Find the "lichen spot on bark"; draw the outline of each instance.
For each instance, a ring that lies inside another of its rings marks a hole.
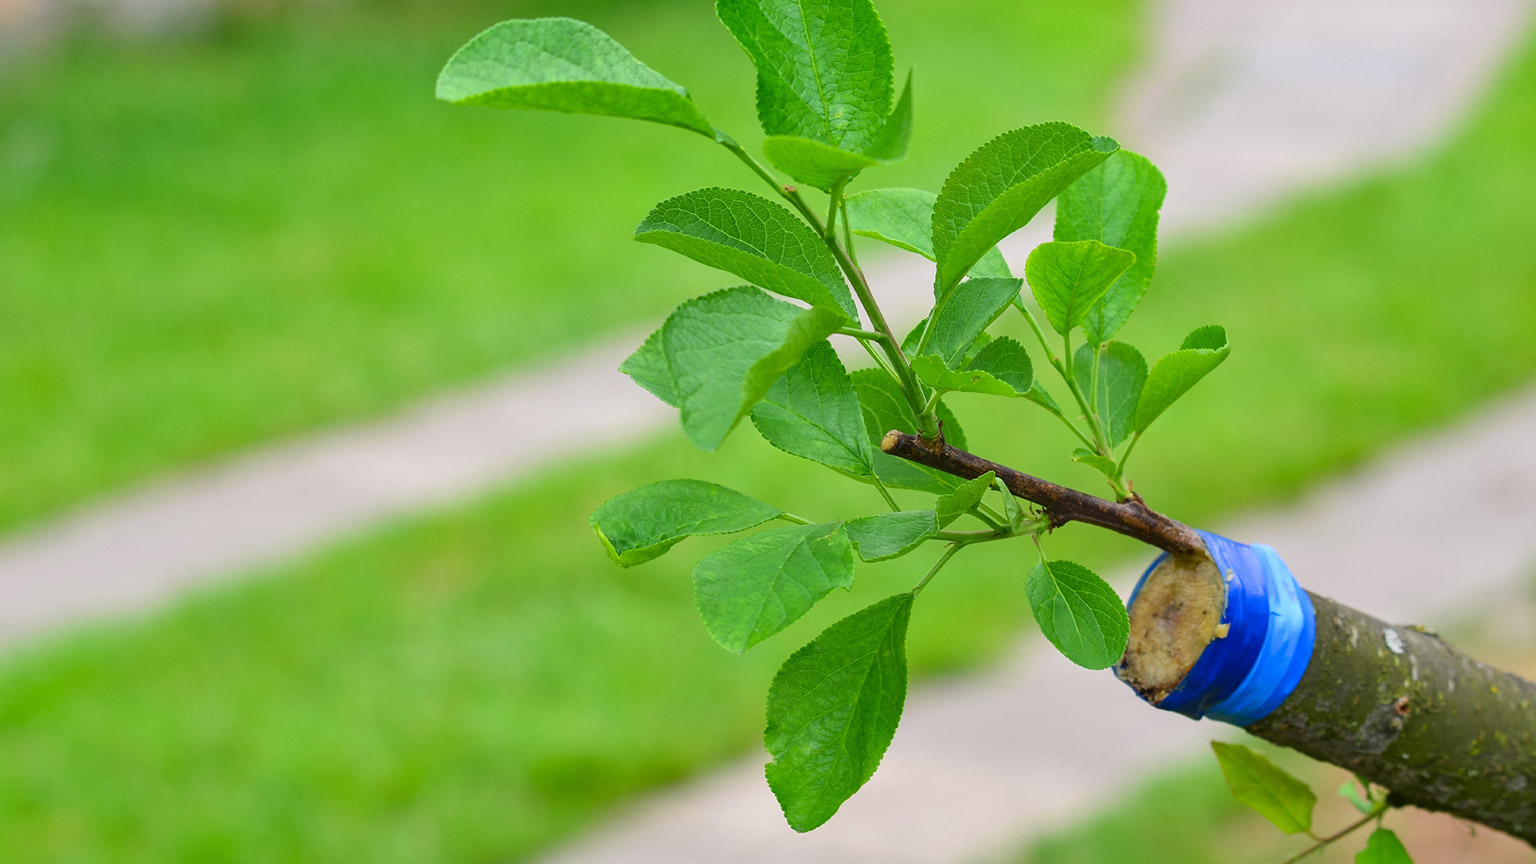
[[[1180,684],[1212,641],[1226,636],[1226,626],[1220,620],[1226,604],[1226,585],[1215,564],[1205,555],[1168,556],[1148,575],[1130,609],[1130,637],[1126,654],[1116,671],[1118,676],[1152,704],[1158,704]]]

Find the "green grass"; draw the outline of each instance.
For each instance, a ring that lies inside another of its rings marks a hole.
[[[686,573],[716,541],[691,541],[655,563],[624,572],[610,566],[584,524],[589,510],[609,495],[668,475],[714,478],[810,517],[849,515],[879,506],[874,494],[769,449],[743,428],[713,457],[691,452],[674,433],[667,441],[551,473],[534,485],[367,537],[246,584],[215,590],[150,619],[63,636],[10,659],[0,673],[0,859],[17,862],[514,861],[563,837],[627,797],[749,750],[760,735],[762,694],[776,664],[831,619],[910,585],[933,552],[861,571],[854,597],[836,596],[785,635],[736,658],[712,645],[693,609]],[[1536,128],[1536,57],[1527,53],[1469,132],[1424,165],[1300,205],[1224,237],[1169,251],[1130,338],[1153,354],[1173,348],[1186,330],[1212,320],[1229,326],[1234,358],[1164,418],[1138,452],[1133,478],[1152,504],[1201,525],[1240,507],[1281,499],[1411,433],[1439,425],[1536,374],[1536,261],[1523,253],[1524,230],[1536,221],[1536,166],[1526,149]],[[930,676],[995,656],[1028,618],[1021,581],[1034,559],[1026,544],[997,544],[970,552],[924,592],[911,629],[915,668]],[[1067,463],[1065,433],[1011,404],[975,397],[955,402],[978,451],[1091,487],[1092,472]],[[1101,567],[1125,560],[1135,547],[1086,528],[1068,528],[1049,540],[1052,553]]]
[[[438,388],[462,384],[657,318],[679,301],[722,285],[720,275],[627,240],[644,214],[664,197],[707,185],[757,183],[723,149],[672,129],[608,119],[454,108],[431,100],[436,72],[455,47],[482,28],[504,17],[558,14],[588,18],[691,90],[710,118],[750,145],[757,140],[750,64],[704,2],[569,0],[309,4],[271,17],[232,17],[204,37],[171,43],[117,44],[83,35],[0,72],[0,531],[47,515],[91,495],[273,437],[383,411]],[[1009,127],[1058,117],[1100,127],[1100,107],[1139,46],[1140,0],[1095,0],[1087,17],[1082,3],[970,0],[938,6],[918,0],[882,2],[902,67],[916,66],[919,126],[912,162],[871,182],[937,185],[970,148]]]

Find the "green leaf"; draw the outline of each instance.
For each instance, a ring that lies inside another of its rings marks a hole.
[[[802,833],[822,825],[873,775],[892,739],[904,705],[907,681],[905,639],[914,595],[905,592],[875,604],[835,624],[789,658],[777,673],[769,691],[764,741],[773,761],[766,766],[767,780],[783,810],[789,826]]]
[[[754,288],[743,286],[709,294],[678,306],[663,326],[662,344],[686,435],[703,450],[714,451],[741,418],[750,412],[774,382],[811,347],[842,325],[841,315],[824,309],[806,309],[772,298]]]
[[[1378,828],[1371,835],[1365,848],[1355,858],[1356,864],[1412,864],[1412,858],[1394,832],[1388,829]]]
[[[1136,261],[1133,253],[1089,240],[1069,242],[1048,242],[1037,247],[1026,259],[1026,275],[1035,299],[1055,331],[1064,335],[1082,324],[1092,306],[1104,293]]]
[[[1115,665],[1123,655],[1128,641],[1129,621],[1125,606],[1116,593],[1102,578],[1084,566],[1067,561],[1041,561],[1030,573],[1026,581],[1026,592],[1035,618],[1042,631],[1055,647],[1072,662],[1089,669],[1102,669]]]
[[[735,533],[755,526],[781,515],[781,510],[723,486],[705,481],[680,479],[656,482],[617,496],[599,506],[589,521],[611,558],[622,567],[630,567],[658,557],[688,536]]]
[[[640,62],[610,36],[589,24],[568,18],[544,18],[506,21],[492,27],[470,40],[448,62],[437,80],[436,97],[453,103],[507,109],[531,109],[634,118],[681,127],[714,138],[714,129],[693,104],[686,90]]]
[[[1080,345],[1074,356],[1073,376],[1082,393],[1089,396],[1090,403],[1101,420],[1111,449],[1128,439],[1134,431],[1138,404],[1148,373],[1146,362],[1138,350],[1125,343],[1108,341],[1099,352],[1097,392],[1093,392],[1094,350],[1089,344]]]
[[[869,0],[718,0],[716,10],[722,22],[747,52],[757,70],[757,108],[763,130],[767,136],[789,136],[818,142],[850,153],[863,154],[883,135],[891,111],[894,82],[893,56],[884,26]]]
[[[1001,337],[988,343],[963,370],[951,369],[940,357],[933,355],[918,357],[911,361],[914,373],[925,383],[942,392],[959,391],[1004,396],[1026,396],[1033,388],[1032,365],[1026,350],[1015,340],[1009,337]]]
[[[771,136],[764,140],[763,149],[769,161],[801,183],[828,191],[838,184],[846,182],[867,168],[895,164],[905,157],[911,129],[911,82],[910,75],[906,87],[880,138],[865,153],[851,152],[813,139],[791,136]]]
[[[1113,460],[1102,456],[1084,448],[1078,448],[1070,455],[1073,462],[1090,466],[1112,480],[1119,476],[1118,464]]]
[[[850,292],[829,249],[815,231],[782,206],[754,194],[734,189],[713,187],[677,196],[658,204],[636,230],[635,239],[667,248],[707,265],[734,274],[769,291],[798,299],[816,307],[839,311],[849,321],[859,320]]]
[[[1338,788],[1338,794],[1345,798],[1359,812],[1363,814],[1369,814],[1375,811],[1375,805],[1362,795],[1354,781],[1346,781]]]
[[[767,441],[781,450],[819,463],[857,478],[872,477],[872,452],[859,401],[852,382],[831,345],[823,341],[812,346],[799,361],[771,386],[761,402],[752,411],[752,422]]]
[[[936,309],[925,342],[920,342],[914,353],[939,355],[948,366],[958,367],[972,348],[974,342],[1009,306],[1023,286],[1023,280],[1008,278],[972,278],[960,284],[947,301]]]
[[[1308,786],[1290,774],[1277,767],[1265,756],[1244,745],[1212,742],[1212,746],[1228,785],[1237,800],[1259,813],[1287,834],[1307,833],[1311,830],[1316,797]]]
[[[663,345],[664,327],[652,333],[641,346],[620,365],[619,371],[631,377],[633,381],[671,407],[678,408],[678,399],[674,389],[674,382]]]
[[[878,369],[865,369],[852,372],[852,377],[873,449],[873,463],[876,476],[887,486],[944,495],[964,483],[961,478],[881,452],[879,446],[881,440],[891,429],[914,433],[918,425],[896,382],[886,373]],[[965,449],[965,437],[958,421],[941,401],[936,408],[947,440],[957,447]]]
[[[933,260],[933,211],[937,195],[928,191],[906,188],[889,188],[872,190],[848,196],[846,200],[850,228],[855,234],[873,238]],[[1011,278],[1012,274],[1000,251],[995,246],[987,251],[971,270],[969,275]]]
[[[1049,123],[1020,128],[993,139],[966,158],[948,177],[935,205],[932,227],[933,242],[937,263],[936,296],[942,299],[978,261],[984,253],[1013,232],[1024,226],[1042,207],[1083,174],[1119,148],[1114,139],[1092,136],[1066,123]]]
[[[961,516],[971,511],[981,500],[996,477],[994,472],[989,471],[984,474],[963,483],[953,491],[938,498],[935,502],[935,510],[940,528],[946,527]]]
[[[1000,493],[1004,503],[1004,515],[1010,525],[1015,531],[1023,525],[1024,512],[1018,500],[1007,486],[1001,477],[994,479],[993,485]]]
[[[867,562],[886,560],[907,554],[939,531],[935,510],[917,510],[886,513],[851,520],[845,523],[845,528],[861,559]]]
[[[1179,398],[1224,361],[1231,352],[1226,333],[1223,327],[1212,325],[1194,330],[1183,342],[1180,349],[1161,358],[1149,373],[1137,406],[1135,428],[1137,432],[1142,432]]]
[[[1082,325],[1090,343],[1104,344],[1125,324],[1145,293],[1152,278],[1156,263],[1159,211],[1166,193],[1166,184],[1160,171],[1145,157],[1121,150],[1081,177],[1060,195],[1057,205],[1054,239],[1060,241],[1096,240],[1134,253],[1137,261],[1094,303]]]
[[[698,609],[711,636],[724,648],[740,653],[775,634],[797,620],[835,588],[851,588],[854,568],[853,548],[841,523],[798,525],[769,529],[737,540],[699,561],[692,574]]]

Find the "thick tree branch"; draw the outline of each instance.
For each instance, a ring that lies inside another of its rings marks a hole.
[[[1125,502],[1113,502],[1032,476],[953,447],[941,440],[929,441],[919,436],[893,430],[884,437],[880,446],[884,452],[958,476],[970,479],[991,471],[1001,478],[1015,496],[1030,501],[1043,509],[1053,528],[1073,521],[1095,525],[1124,535],[1175,554],[1204,554],[1204,544],[1193,529],[1150,509],[1137,497]]]

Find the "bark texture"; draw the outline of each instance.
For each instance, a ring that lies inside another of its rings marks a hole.
[[[1313,657],[1297,690],[1271,716],[1246,728],[1251,734],[1347,769],[1394,792],[1399,800],[1423,809],[1448,813],[1493,827],[1536,845],[1536,685],[1466,656],[1430,632],[1388,624],[1326,598],[1312,595],[1318,625]]]

